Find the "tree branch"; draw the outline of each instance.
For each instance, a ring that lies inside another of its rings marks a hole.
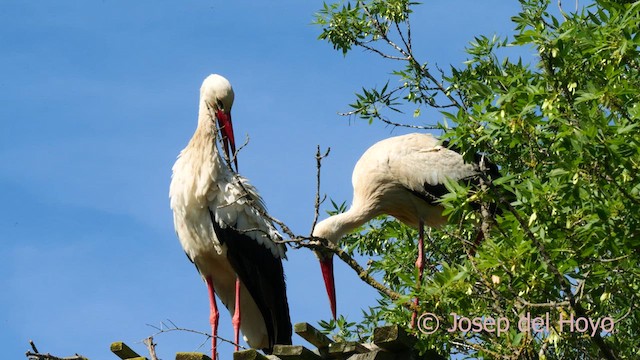
[[[199,348],[210,339],[213,337],[210,334],[205,332],[179,327],[174,323],[171,320],[167,319],[168,325],[164,322],[161,322],[159,326],[148,324],[146,325],[157,330],[157,332],[140,341],[146,344],[146,340],[147,341],[158,335],[170,332],[177,331],[187,332],[205,336],[206,338],[201,344],[198,348]],[[246,349],[246,348],[235,342],[219,336],[216,336],[216,339],[228,343],[232,345],[237,346],[242,349]]]
[[[539,307],[558,308],[563,307],[571,305],[569,301],[563,301],[557,302],[553,301],[545,303],[532,303],[527,301],[520,297],[516,299],[524,305],[524,306],[533,307]]]
[[[542,244],[532,232],[527,224],[520,215],[510,203],[506,201],[502,201],[514,216],[525,232],[526,235],[536,247],[548,267],[552,272],[563,291],[568,298],[570,306],[579,317],[587,317],[586,311],[578,301],[573,293],[570,285],[567,280],[560,272]],[[618,359],[611,348],[604,341],[599,332],[595,332],[595,335],[591,339],[600,349],[603,356],[609,360],[616,360]],[[592,325],[589,323],[589,331],[593,333]]]
[[[341,248],[322,238],[312,237],[298,237],[285,241],[290,243],[294,243],[299,247],[304,247],[313,250],[317,250],[328,251],[339,257],[342,261],[354,270],[360,279],[380,292],[386,295],[393,300],[397,300],[401,298],[402,294],[396,292],[385,286],[372,277],[369,272],[365,269],[351,256]]]
[[[316,190],[314,208],[314,217],[311,228],[310,233],[312,233],[317,223],[319,216],[319,209],[320,205],[325,201],[326,195],[321,201],[320,196],[321,170],[321,164],[323,159],[329,156],[330,150],[331,150],[329,146],[323,156],[320,151],[320,147],[318,144],[316,154]]]
[[[153,336],[150,336],[142,341],[146,345],[150,355],[151,360],[158,360],[155,349],[155,347],[157,344],[153,342]]]
[[[29,343],[33,351],[28,351],[25,353],[26,357],[30,360],[89,360],[83,356],[76,354],[70,357],[59,357],[52,355],[48,353],[40,353],[32,340],[29,340]]]

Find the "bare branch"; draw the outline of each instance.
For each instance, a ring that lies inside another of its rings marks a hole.
[[[76,353],[74,356],[68,357],[59,357],[52,355],[48,353],[40,353],[32,340],[29,340],[29,343],[33,351],[28,351],[25,353],[26,357],[30,360],[89,360],[86,358]]]
[[[404,61],[406,61],[410,59],[406,57],[400,57],[386,54],[380,50],[366,44],[366,43],[359,41],[355,40],[355,44],[369,51],[374,52],[386,59]]]
[[[369,10],[366,5],[362,5],[362,7],[367,16],[372,20],[374,25],[379,32],[382,39],[383,39],[392,47],[399,52],[407,59],[404,60],[408,60],[412,57],[409,53],[400,47],[391,40],[389,38],[387,34],[376,16],[373,16]]]
[[[625,255],[614,258],[609,259],[601,258],[597,261],[604,263],[610,262],[614,262],[622,260],[629,257],[630,255],[628,254],[626,255]]]
[[[482,347],[477,344],[470,343],[465,341],[461,341],[451,340],[449,343],[456,346],[471,350],[484,352],[491,355],[495,358],[504,358],[504,356],[499,356],[501,355],[497,353],[488,349]]]
[[[330,152],[330,148],[329,146],[323,156],[320,151],[320,147],[318,144],[316,154],[316,189],[314,209],[314,217],[311,228],[311,233],[312,233],[317,223],[319,216],[319,207],[326,197],[326,195],[321,201],[320,196],[321,168],[322,159],[328,157]]]
[[[39,352],[33,341],[34,340],[29,340],[30,345],[34,353],[39,353]]]
[[[208,333],[196,330],[179,327],[173,322],[167,318],[167,322],[171,325],[169,327],[165,322],[161,322],[160,327],[149,324],[146,325],[157,330],[157,332],[140,341],[146,344],[146,341],[150,338],[152,338],[158,335],[170,332],[177,331],[187,332],[205,336],[206,338],[203,344],[209,339],[213,337]],[[238,347],[242,349],[246,349],[246,348],[232,341],[219,336],[215,337],[220,341],[225,342]]]
[[[44,354],[36,353],[29,351],[27,351],[26,354],[27,358],[31,360],[86,360],[88,359],[84,357],[76,354],[75,356],[67,357],[59,357],[52,355],[48,353]]]
[[[386,295],[393,300],[397,300],[401,298],[402,294],[396,292],[380,283],[371,276],[369,272],[365,269],[351,256],[341,248],[325,239],[314,237],[301,237],[289,240],[287,242],[296,243],[298,247],[305,247],[314,250],[319,250],[328,251],[339,257],[342,261],[354,270],[360,279],[377,290]],[[407,303],[406,306],[412,308],[414,307],[412,303]]]
[[[227,166],[232,170],[232,163],[235,162],[240,151],[247,146],[250,140],[248,134],[246,134],[245,141],[242,145],[237,148],[231,156],[230,156],[224,151],[221,152]],[[219,130],[217,126],[213,126],[213,130],[215,134],[214,138],[220,140],[222,139],[222,135]],[[211,118],[215,120],[215,116],[213,112],[213,108],[209,102],[206,102],[207,109]]]
[[[565,12],[562,7],[562,1],[560,0],[557,1],[559,11],[565,20],[567,20],[567,17]]]
[[[395,24],[396,30],[398,33],[404,45],[408,52],[409,53],[411,53],[411,47],[409,43],[405,38],[401,30],[398,22],[394,22]],[[407,20],[407,25],[408,23],[408,18]],[[410,40],[410,37],[409,38]]]
[[[380,116],[378,116],[379,120],[389,125],[396,127],[403,127],[416,129],[429,130],[434,130],[438,129],[438,125],[429,126],[413,125],[397,123],[391,121],[384,117]]]
[[[153,338],[154,337],[150,336],[144,340],[143,341],[144,344],[146,345],[150,355],[151,360],[158,360],[155,349],[155,347],[157,344],[153,342]]]
[[[557,308],[569,306],[571,305],[569,301],[563,301],[557,302],[553,301],[545,303],[532,303],[525,300],[519,297],[516,299],[525,306],[530,307],[540,307]]]
[[[385,117],[384,117],[379,114],[375,116],[381,121],[389,125],[396,127],[402,127],[415,129],[428,130],[436,130],[440,128],[436,125],[425,126],[423,125],[415,125],[399,123],[394,122]],[[359,109],[347,112],[338,112],[338,115],[343,116],[353,116],[359,113]]]

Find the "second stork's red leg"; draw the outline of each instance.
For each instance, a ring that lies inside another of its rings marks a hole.
[[[210,303],[210,322],[212,330],[212,359],[215,360],[217,359],[217,330],[218,326],[219,314],[216,303],[214,286],[211,277],[206,277],[205,281],[207,285]]]
[[[239,336],[241,320],[240,297],[241,283],[239,278],[236,278],[235,297],[235,309],[234,314],[232,319],[232,323],[234,328],[234,332],[235,352],[239,351]]]
[[[425,263],[424,248],[424,222],[420,219],[419,226],[418,253],[417,259],[415,263],[416,267],[418,270],[418,275],[416,287],[416,291],[420,288],[422,280]],[[414,302],[415,307],[412,315],[411,324],[411,328],[415,328],[418,312],[419,299],[416,295]]]

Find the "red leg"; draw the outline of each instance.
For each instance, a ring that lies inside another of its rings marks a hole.
[[[424,255],[424,224],[422,220],[419,223],[419,228],[418,251],[418,256],[415,264],[418,271],[418,277],[416,287],[416,289],[420,289],[421,284],[422,280],[425,262]],[[416,324],[419,301],[418,296],[414,300],[414,304],[415,306],[411,321],[411,328],[414,328]]]
[[[234,329],[235,352],[239,351],[239,336],[241,320],[240,301],[240,297],[241,283],[239,279],[240,278],[236,278],[235,297],[235,309],[234,314],[232,320],[232,322]]]
[[[217,350],[217,330],[218,326],[219,314],[216,303],[214,286],[211,277],[206,277],[206,282],[208,289],[210,304],[210,322],[212,329],[212,359],[216,360]]]

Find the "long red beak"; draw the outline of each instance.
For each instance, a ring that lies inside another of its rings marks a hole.
[[[237,172],[238,170],[238,166],[237,162],[235,141],[232,122],[230,113],[228,114],[221,110],[217,110],[216,116],[220,130],[222,135],[223,145],[223,150],[228,158],[233,160]]]
[[[336,298],[334,278],[333,263],[333,256],[332,254],[326,257],[325,257],[320,260],[320,264],[324,280],[327,293],[329,298],[332,314],[334,319],[336,319]]]

